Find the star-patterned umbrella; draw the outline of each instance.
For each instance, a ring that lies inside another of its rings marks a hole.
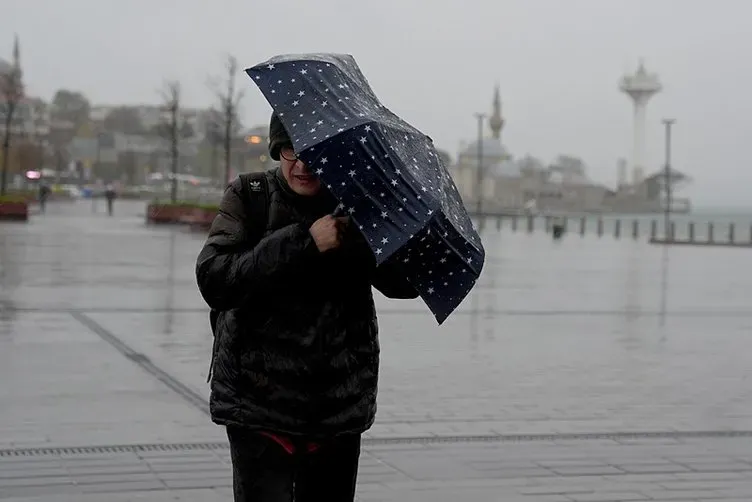
[[[320,178],[339,201],[339,211],[352,217],[369,243],[379,264],[390,258],[401,261],[408,278],[441,324],[469,293],[481,273],[485,256],[483,245],[464,207],[458,191],[430,138],[397,116],[380,103],[352,56],[340,54],[279,55],[246,71],[265,96],[289,133],[296,153]]]

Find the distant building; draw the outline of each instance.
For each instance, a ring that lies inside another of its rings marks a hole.
[[[0,58],[0,77],[3,81],[0,87],[0,103],[5,104],[9,89],[5,87],[5,79],[13,77],[16,81],[13,87],[17,87],[17,95],[11,123],[11,135],[24,137],[28,140],[36,140],[47,135],[49,131],[49,110],[47,105],[43,100],[25,95],[20,57],[20,45],[18,37],[14,38],[13,61],[11,63]],[[0,135],[5,132],[7,113],[7,107],[0,105]]]
[[[23,172],[43,169],[47,152],[47,138],[49,131],[49,111],[45,102],[40,99],[25,95],[20,58],[20,46],[18,38],[15,36],[12,62],[0,60],[0,142],[7,137],[10,141],[8,157],[2,161],[13,179],[20,179]],[[4,152],[0,150],[0,159]],[[13,107],[7,106],[12,103]]]
[[[603,212],[650,213],[663,211],[665,202],[663,197],[665,176],[660,172],[628,185],[621,180],[621,186],[615,190],[593,181],[587,176],[586,167],[581,160],[572,156],[560,155],[549,165],[529,155],[516,160],[501,142],[501,131],[504,121],[501,115],[501,106],[497,87],[494,98],[493,111],[488,122],[492,133],[465,146],[459,152],[457,163],[451,168],[453,177],[466,204],[471,210],[477,207],[479,194],[483,199],[483,212],[524,212],[532,209],[544,212]],[[673,212],[687,212],[690,207],[689,200],[682,198],[673,198]],[[671,178],[672,187],[677,188],[688,181],[688,177],[677,171]],[[482,174],[479,179],[479,167]]]
[[[268,131],[269,127],[260,125],[249,129],[244,134],[244,147],[246,159],[245,168],[247,172],[259,172],[267,170],[274,166],[275,161],[269,157],[268,149],[269,143]]]
[[[90,120],[97,126],[101,126],[110,114],[116,110],[123,108],[128,108],[135,111],[140,123],[143,127],[144,131],[154,131],[169,120],[166,113],[160,105],[131,105],[127,106],[119,105],[96,105],[91,107],[90,114]],[[191,136],[202,138],[207,134],[212,113],[210,110],[193,108],[180,108],[178,115],[178,124],[182,130],[191,130]]]
[[[42,139],[49,133],[50,127],[50,123],[48,105],[42,100],[38,98],[28,97],[22,97],[16,104],[13,113],[11,124],[11,134],[15,137],[19,137],[27,139]],[[0,106],[0,134],[4,133],[6,125],[7,109],[5,106]],[[0,104],[4,104],[4,100],[0,97]]]

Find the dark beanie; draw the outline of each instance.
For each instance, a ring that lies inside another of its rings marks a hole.
[[[269,131],[269,152],[272,159],[276,161],[280,161],[280,152],[283,147],[292,147],[292,142],[280,119],[279,118],[276,113],[272,113]]]

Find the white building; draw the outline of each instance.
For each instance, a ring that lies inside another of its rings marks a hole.
[[[532,208],[545,212],[596,212],[608,210],[608,203],[613,197],[613,191],[607,187],[593,182],[588,178],[584,163],[576,157],[561,155],[549,164],[529,155],[516,159],[502,143],[501,132],[504,122],[502,114],[498,87],[495,92],[492,113],[488,121],[491,134],[473,142],[460,150],[457,163],[453,168],[453,177],[467,206],[471,211],[478,207],[478,190],[482,190],[482,212],[520,212]],[[482,175],[479,181],[479,168]]]

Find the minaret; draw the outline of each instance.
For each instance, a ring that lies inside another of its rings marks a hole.
[[[15,84],[14,85],[18,86],[17,91],[22,97],[23,93],[23,77],[20,58],[20,46],[19,37],[15,33],[14,38],[13,52],[12,55],[13,59],[12,64],[14,80]]]
[[[17,34],[14,35],[13,58],[13,62],[14,66],[18,69],[20,69],[20,45],[19,38]]]
[[[501,105],[499,85],[497,84],[495,88],[493,104],[493,112],[489,120],[489,125],[494,139],[499,140],[504,121],[501,114]]]

